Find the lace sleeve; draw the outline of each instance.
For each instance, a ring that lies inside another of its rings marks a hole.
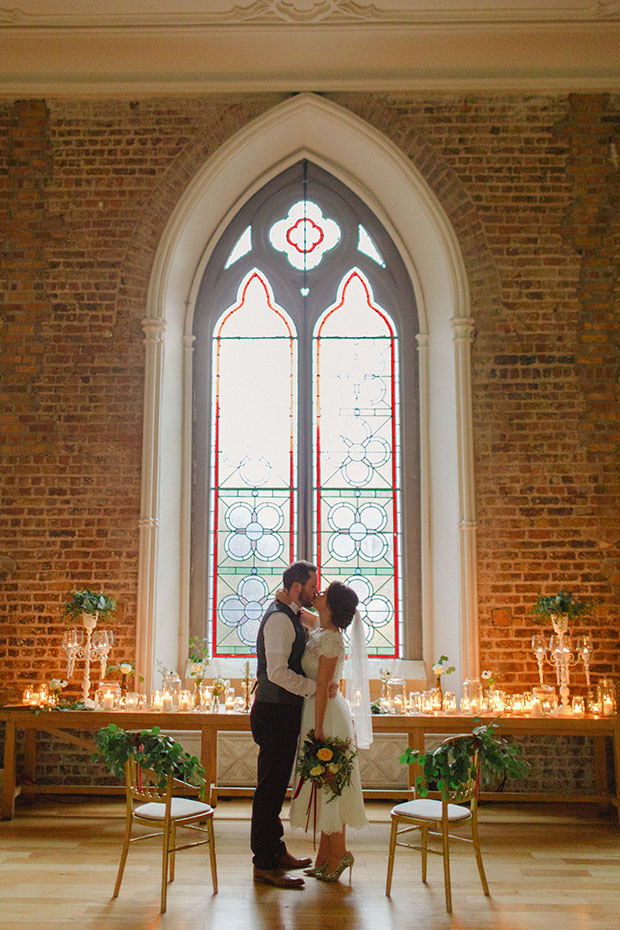
[[[335,657],[340,658],[344,657],[345,652],[343,640],[341,634],[330,630],[324,630],[321,635],[318,645],[318,654],[331,658]]]

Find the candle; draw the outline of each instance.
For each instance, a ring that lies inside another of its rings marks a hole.
[[[172,694],[168,692],[164,692],[162,700],[162,707],[163,711],[167,712],[171,712],[173,708]]]
[[[583,715],[585,709],[584,698],[581,696],[573,696],[572,701],[572,707],[574,715]]]
[[[179,709],[182,711],[190,711],[192,708],[192,696],[190,692],[186,690],[180,692],[179,705]]]
[[[151,705],[153,710],[158,711],[162,711],[163,702],[162,693],[158,690],[152,692],[151,699]]]
[[[108,690],[103,697],[102,704],[103,710],[114,710],[114,696],[113,692]]]
[[[128,691],[126,695],[126,709],[137,709],[138,705],[139,696],[137,692],[130,692]]]
[[[604,716],[609,716],[613,715],[613,700],[609,697],[605,697],[603,701],[602,711]]]

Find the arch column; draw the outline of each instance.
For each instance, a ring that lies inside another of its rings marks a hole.
[[[477,677],[479,673],[478,610],[477,595],[476,537],[477,529],[475,506],[472,400],[471,391],[471,352],[475,323],[471,316],[451,319],[455,357],[458,465],[459,479],[459,536],[461,603],[460,625],[461,629],[461,659],[464,677]]]
[[[150,693],[155,655],[156,580],[158,564],[159,501],[160,426],[163,371],[165,320],[157,317],[148,317],[141,321],[145,339],[145,373],[142,464],[143,474],[139,528],[139,564],[136,632],[136,672],[144,678],[146,693]]]

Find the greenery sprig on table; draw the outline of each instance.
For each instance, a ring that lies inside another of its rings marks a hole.
[[[435,750],[424,751],[408,749],[400,758],[400,762],[406,764],[418,763],[424,772],[415,777],[416,789],[422,797],[430,791],[439,791],[444,799],[457,795],[475,777],[474,754],[478,749],[482,776],[486,782],[496,777],[504,780],[508,777],[520,778],[526,775],[530,767],[529,763],[521,758],[520,748],[497,735],[498,723],[476,726],[471,733],[458,741],[441,743]]]
[[[90,590],[73,590],[63,605],[63,615],[71,620],[80,620],[82,613],[93,615],[98,615],[98,619],[102,619],[113,614],[116,607],[115,600],[102,592],[97,593]]]
[[[152,769],[158,777],[158,786],[163,789],[170,774],[181,780],[203,788],[205,783],[205,771],[198,758],[185,751],[181,745],[169,736],[162,734],[160,728],[156,726],[151,729],[138,732],[126,731],[113,723],[98,731],[95,738],[97,750],[93,755],[93,761],[102,761],[112,774],[120,778],[125,778],[125,764],[131,756],[142,769]]]
[[[547,621],[556,616],[560,616],[572,619],[583,616],[589,616],[592,612],[592,605],[588,603],[577,600],[572,593],[562,590],[555,595],[539,595],[535,605],[532,609],[531,616],[536,620]]]

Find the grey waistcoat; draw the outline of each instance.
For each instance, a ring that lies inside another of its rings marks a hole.
[[[288,667],[298,674],[303,675],[301,660],[305,648],[307,636],[304,626],[294,612],[286,605],[274,601],[267,610],[260,625],[257,637],[257,686],[255,692],[255,700],[272,703],[302,704],[303,697],[290,692],[270,681],[267,676],[267,668],[264,638],[264,626],[269,617],[276,612],[281,612],[289,617],[295,631],[295,639],[288,660]]]

